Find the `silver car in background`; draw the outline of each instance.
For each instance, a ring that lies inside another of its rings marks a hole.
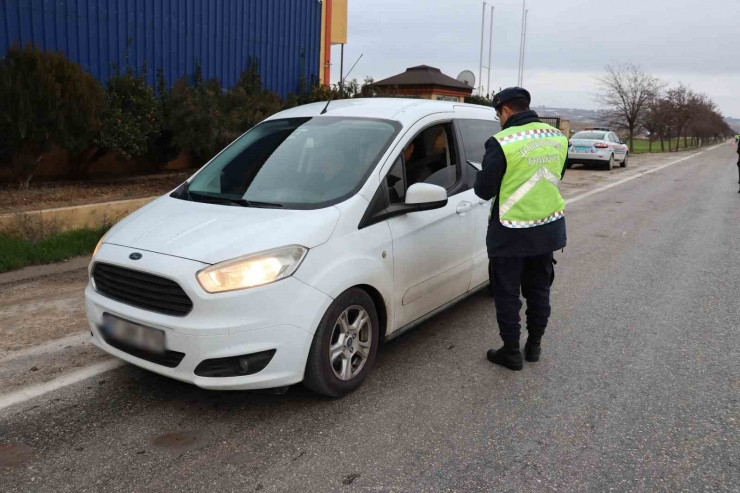
[[[597,166],[603,169],[609,170],[613,169],[615,163],[620,163],[621,167],[626,168],[628,163],[629,149],[614,132],[603,130],[586,130],[575,133],[570,139],[570,144],[568,156],[568,168],[575,164],[582,164],[588,167],[593,166]]]

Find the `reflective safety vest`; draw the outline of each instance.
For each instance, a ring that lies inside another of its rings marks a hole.
[[[543,123],[537,122],[504,130],[494,136],[501,146],[507,160],[507,168],[501,184],[499,198],[499,219],[502,225],[509,228],[529,228],[543,225],[564,218],[565,202],[560,193],[560,180],[568,153],[569,141],[558,129]]]

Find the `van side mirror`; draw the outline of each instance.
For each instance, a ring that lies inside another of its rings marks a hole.
[[[376,192],[365,214],[357,228],[362,229],[387,219],[416,212],[434,210],[444,208],[448,203],[447,193],[445,188],[435,185],[424,183],[418,183],[411,186],[407,191],[404,203],[389,204],[385,186],[381,185]]]
[[[447,205],[448,199],[446,190],[441,186],[424,183],[417,183],[408,188],[406,194],[405,205],[419,207],[415,210],[432,210],[442,208]]]

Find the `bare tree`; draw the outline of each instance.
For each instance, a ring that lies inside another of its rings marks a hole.
[[[701,137],[703,137],[702,133],[708,128],[712,127],[711,116],[714,113],[718,113],[716,105],[706,94],[696,93],[692,92],[689,101],[689,108],[690,119],[684,134],[688,137],[690,132],[692,146],[699,146]],[[688,145],[685,138],[685,147],[688,147]]]
[[[707,95],[693,92],[690,88],[680,84],[679,86],[657,94],[649,101],[640,121],[640,126],[649,132],[650,143],[648,152],[652,152],[652,143],[656,137],[660,138],[661,146],[661,151],[665,151],[664,142],[668,139],[669,151],[673,151],[673,137],[677,135],[675,150],[679,148],[680,135],[684,137],[684,147],[688,149],[689,145],[699,147],[723,138],[732,133],[714,102]]]
[[[657,136],[662,135],[664,124],[664,117],[661,106],[662,98],[659,94],[655,94],[648,102],[639,122],[638,124],[648,132],[649,144],[648,152],[652,152],[652,146],[654,141]]]
[[[632,64],[627,63],[619,65],[606,65],[606,75],[596,78],[599,88],[597,101],[605,106],[608,110],[605,114],[605,123],[629,131],[629,149],[634,152],[634,136],[639,127],[641,118],[649,103],[664,85],[657,78],[644,72],[640,67]]]
[[[677,87],[668,90],[666,98],[668,102],[670,127],[675,133],[676,139],[675,151],[679,151],[680,140],[687,128],[692,117],[691,106],[690,102],[693,94],[690,88],[680,83]],[[669,137],[669,152],[671,149],[671,140]]]
[[[671,129],[670,112],[670,105],[667,99],[663,95],[657,102],[657,107],[656,111],[659,124],[658,125],[657,130],[661,145],[661,152],[665,152],[665,142],[666,138],[670,138]]]

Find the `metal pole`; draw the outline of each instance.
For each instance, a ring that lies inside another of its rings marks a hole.
[[[519,63],[518,76],[517,85],[521,85],[521,68],[522,60],[523,38],[525,21],[526,9],[526,0],[523,0],[522,18],[521,29],[520,45],[519,56]]]
[[[528,9],[525,13],[524,34],[523,41],[522,56],[521,65],[520,86],[523,85],[525,65],[526,43],[526,36],[528,17]]]
[[[487,2],[483,2],[482,20],[481,31],[481,41],[480,52],[479,75],[479,83],[482,87],[482,78],[483,60],[484,38],[485,17],[486,3]],[[480,93],[480,88],[479,91]]]
[[[491,5],[490,18],[489,46],[488,69],[487,91],[488,94],[490,94],[490,89],[491,67],[492,46],[493,26],[493,19],[495,7]]]
[[[344,43],[341,44],[340,65],[340,90],[343,89],[343,78],[344,80],[343,72],[344,52]]]

